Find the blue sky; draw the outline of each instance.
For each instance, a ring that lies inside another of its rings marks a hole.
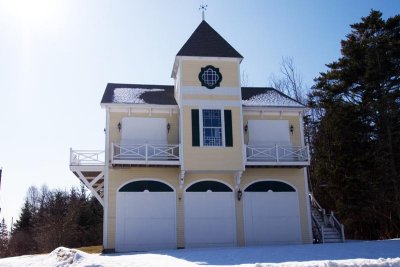
[[[29,185],[40,187],[45,184],[52,188],[68,189],[79,184],[78,180],[69,170],[69,148],[80,149],[104,149],[104,137],[105,113],[99,104],[107,82],[157,84],[174,84],[170,77],[175,55],[201,21],[200,3],[207,3],[206,21],[245,57],[240,68],[248,77],[248,86],[268,86],[271,73],[278,74],[282,57],[292,57],[306,84],[310,87],[318,73],[326,70],[325,65],[340,57],[340,42],[350,31],[349,25],[368,15],[371,9],[380,10],[386,18],[400,13],[400,1],[378,0],[292,1],[286,0],[266,1],[224,0],[203,1],[197,0],[164,1],[80,0],[0,0],[0,123],[1,127],[0,150],[0,165],[3,169],[2,187],[0,193],[2,209],[0,216],[10,222],[12,216],[17,218]]]

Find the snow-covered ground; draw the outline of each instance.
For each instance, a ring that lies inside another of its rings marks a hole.
[[[140,266],[153,267],[157,266],[168,267],[213,266],[230,266],[253,267],[280,266],[322,266],[326,267],[357,266],[391,267],[400,266],[400,239],[396,240],[360,242],[349,242],[341,244],[274,246],[252,247],[220,248],[168,250],[145,253],[132,253],[99,255],[86,253],[68,248],[58,248],[48,255],[37,255],[0,259],[0,266],[88,266],[92,267],[103,266]]]

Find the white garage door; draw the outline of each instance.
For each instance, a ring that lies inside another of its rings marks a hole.
[[[203,181],[192,185],[186,190],[184,198],[185,212],[185,247],[231,246],[236,245],[236,221],[234,205],[235,203],[233,190],[224,184],[213,181]]]
[[[176,239],[176,195],[171,187],[163,183],[155,181],[135,181],[124,186],[117,192],[116,209],[116,251],[143,251],[155,249],[176,248],[177,244]]]
[[[298,194],[294,188],[286,183],[275,181],[262,181],[253,184],[246,188],[243,196],[244,206],[244,215],[245,241],[246,245],[282,244],[301,243],[301,232]]]

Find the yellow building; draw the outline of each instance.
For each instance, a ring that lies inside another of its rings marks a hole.
[[[273,244],[300,244],[312,242],[312,226],[306,168],[309,164],[308,149],[304,142],[302,117],[306,107],[273,88],[241,87],[240,66],[243,57],[207,23],[203,20],[176,56],[172,71],[173,85],[108,84],[100,105],[106,110],[106,136],[105,151],[71,151],[71,169],[92,192],[104,207],[104,249],[112,251],[140,251],[156,249],[219,246],[243,246]]]

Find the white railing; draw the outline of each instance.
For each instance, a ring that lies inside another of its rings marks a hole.
[[[324,226],[319,223],[317,219],[318,218],[315,218],[313,214],[311,214],[312,220],[313,230],[312,228],[313,234],[313,239],[314,237],[313,243],[324,243]]]
[[[344,225],[340,223],[336,217],[335,218],[334,213],[332,210],[330,214],[327,214],[325,210],[321,206],[312,194],[310,193],[309,195],[310,199],[310,203],[312,207],[313,207],[318,211],[319,215],[323,220],[323,225],[319,225],[319,224],[316,220],[316,224],[322,229],[322,233],[323,233],[323,226],[325,226],[332,226],[339,234],[340,238],[342,242],[345,242],[345,240]],[[324,242],[324,236],[322,235],[322,242]],[[314,216],[312,215],[312,216],[314,220]]]
[[[104,150],[72,150],[72,147],[70,150],[70,165],[73,166],[86,166],[88,165],[93,166],[100,165],[104,165],[105,159],[105,157]]]
[[[339,233],[341,238],[342,243],[343,242],[345,242],[344,225],[340,223],[336,217],[335,218],[334,213],[332,210],[331,213],[329,216],[329,220],[330,224],[334,226],[335,230],[336,228]]]
[[[248,145],[246,149],[247,159],[247,164],[254,164],[258,165],[264,163],[279,163],[283,165],[289,165],[294,163],[296,165],[309,165],[309,155],[308,146],[281,146],[277,145],[271,146],[266,146]]]
[[[180,160],[179,155],[179,145],[163,144],[144,144],[128,145],[124,145],[113,143],[112,146],[112,160],[113,164],[158,164],[175,165],[179,165]]]

